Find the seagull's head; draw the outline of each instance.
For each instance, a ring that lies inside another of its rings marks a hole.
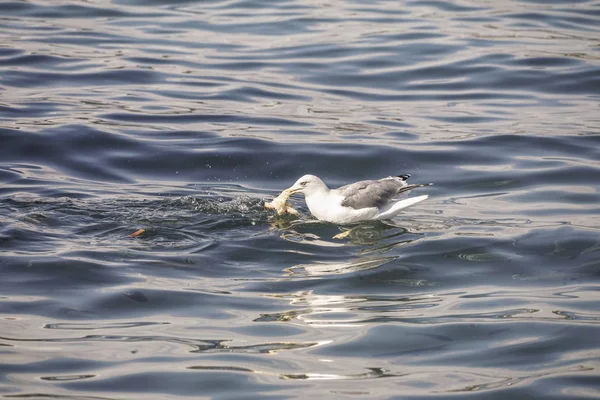
[[[327,190],[327,186],[321,179],[316,176],[312,175],[304,175],[295,182],[294,185],[287,189],[286,190],[291,194],[298,193],[302,193],[306,196],[321,190]]]

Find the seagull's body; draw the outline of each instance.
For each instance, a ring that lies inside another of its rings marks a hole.
[[[306,175],[297,180],[293,186],[286,190],[292,193],[303,193],[308,207],[312,215],[320,220],[340,224],[350,224],[370,220],[378,220],[391,219],[403,209],[426,199],[427,195],[410,198],[399,199],[400,195],[418,187],[427,185],[408,185],[407,180],[411,175],[392,176],[378,180],[367,180],[354,183],[335,189],[329,189],[321,179],[313,175]]]

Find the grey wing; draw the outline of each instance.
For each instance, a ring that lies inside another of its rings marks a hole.
[[[342,205],[356,209],[368,208],[375,207],[379,208],[385,205],[400,193],[404,191],[403,188],[408,187],[404,181],[397,179],[384,179],[382,180],[377,180],[363,181],[342,187],[336,190],[345,198],[342,202]]]

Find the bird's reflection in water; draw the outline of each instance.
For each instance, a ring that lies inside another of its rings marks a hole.
[[[388,221],[371,221],[353,225],[338,225],[311,219],[298,219],[287,216],[277,216],[270,219],[271,229],[281,232],[280,236],[284,239],[289,241],[320,245],[327,247],[336,246],[346,243],[353,245],[374,246],[384,248],[396,247],[396,245],[409,243],[418,238],[407,229]]]
[[[389,257],[369,258],[365,257],[345,262],[326,262],[307,264],[298,264],[285,270],[290,275],[319,276],[350,273],[352,272],[363,271],[376,268],[389,263],[397,259],[397,257]]]
[[[346,254],[351,256],[346,259],[338,259],[345,253],[331,253],[335,260],[303,263],[283,268],[287,276],[309,276],[313,277],[354,273],[374,269],[396,261],[400,256],[386,254],[392,250],[409,244],[419,239],[423,235],[413,234],[403,227],[395,226],[391,222],[372,221],[350,226],[341,226],[314,220],[278,218],[272,220],[272,228],[280,232],[281,238],[294,243],[323,247],[347,248]],[[310,249],[305,251],[294,249],[295,253],[311,254]],[[334,235],[340,232],[344,234],[344,239],[336,239]]]

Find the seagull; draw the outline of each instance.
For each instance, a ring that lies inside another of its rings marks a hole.
[[[377,180],[366,180],[346,185],[336,189],[330,189],[319,177],[312,175],[305,175],[298,179],[290,188],[286,189],[290,194],[299,193],[304,193],[306,203],[312,215],[320,220],[338,224],[350,224],[372,220],[382,220],[391,219],[403,209],[427,199],[429,195],[423,195],[418,197],[399,199],[400,195],[418,187],[427,186],[431,184],[418,184],[410,185],[406,182],[411,175],[406,173],[405,175],[393,176]]]

